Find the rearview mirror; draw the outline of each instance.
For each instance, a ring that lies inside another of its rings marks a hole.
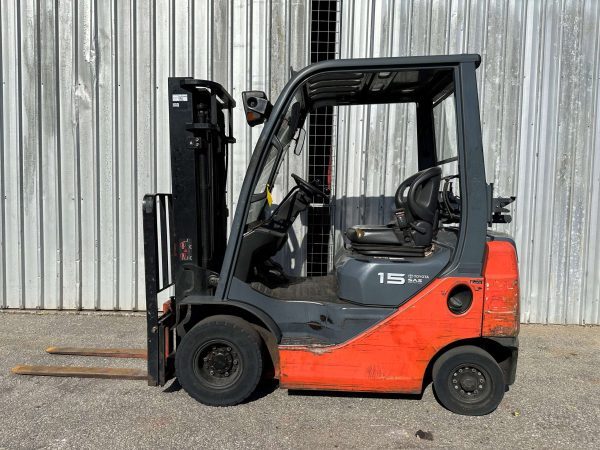
[[[273,107],[267,98],[266,94],[261,91],[244,91],[242,94],[243,103],[247,122],[250,127],[264,123],[269,117]]]
[[[296,156],[299,156],[302,152],[304,145],[306,134],[305,130],[302,128],[298,128],[292,141],[293,151]]]

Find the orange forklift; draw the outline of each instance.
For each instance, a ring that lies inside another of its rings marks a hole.
[[[513,238],[491,230],[492,224],[510,222],[506,207],[514,198],[493,197],[493,185],[486,183],[476,79],[480,55],[452,55],[323,61],[309,66],[292,76],[273,106],[262,91],[243,92],[243,106],[249,127],[264,124],[247,170],[228,238],[226,185],[228,145],[233,144],[232,115],[235,102],[219,83],[182,77],[169,79],[172,193],[146,195],[143,206],[148,336],[146,377],[150,385],[162,385],[175,376],[191,397],[207,405],[230,406],[245,401],[263,378],[275,377],[285,389],[421,394],[430,381],[441,405],[458,414],[485,415],[496,409],[515,377],[518,350],[519,292],[517,257]],[[281,263],[294,222],[314,203],[329,203],[335,195],[335,187],[291,174],[295,184],[276,205],[271,194],[280,187],[282,160],[301,154],[311,113],[319,107],[409,103],[415,112],[418,171],[398,184],[387,223],[354,224],[342,232],[344,241],[327,275],[315,276],[288,273]],[[450,112],[455,155],[443,155],[438,137],[439,119]],[[60,370],[37,371],[22,365],[17,373],[61,375]],[[158,313],[158,294],[169,287],[173,294]],[[71,368],[69,375],[87,376]]]

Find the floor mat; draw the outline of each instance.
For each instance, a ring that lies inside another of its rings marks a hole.
[[[334,274],[329,276],[302,278],[297,280],[288,285],[274,288],[270,288],[259,282],[252,282],[251,287],[259,292],[270,297],[285,300],[308,300],[328,302],[344,302],[337,297],[337,279]]]

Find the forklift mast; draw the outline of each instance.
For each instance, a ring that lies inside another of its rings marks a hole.
[[[169,78],[169,105],[172,181],[172,191],[175,247],[173,270],[177,298],[192,294],[208,295],[211,288],[209,278],[220,271],[226,246],[227,217],[228,213],[226,203],[227,145],[234,142],[231,133],[232,109],[236,103],[221,86],[215,83],[185,78]]]
[[[236,103],[222,86],[213,82],[188,78],[168,78],[172,188],[172,194],[153,194],[144,196],[143,211],[148,339],[148,380],[150,385],[164,385],[172,373],[172,365],[167,356],[172,354],[174,337],[172,327],[175,323],[175,299],[180,300],[190,295],[208,296],[213,293],[225,253],[228,212],[226,202],[227,145],[236,141],[232,136],[232,110]],[[175,293],[159,318],[157,294],[173,285]]]

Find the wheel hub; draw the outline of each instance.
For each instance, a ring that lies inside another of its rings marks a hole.
[[[214,345],[207,350],[202,360],[202,365],[204,370],[208,372],[212,376],[218,378],[227,378],[237,371],[239,361],[237,353],[230,346],[220,345]]]
[[[476,368],[468,366],[463,366],[454,371],[451,377],[451,381],[455,391],[462,397],[474,398],[478,396],[486,386],[486,378],[482,371]]]
[[[477,385],[476,384],[477,380],[474,377],[470,376],[465,376],[460,380],[460,384],[463,390],[470,392],[474,391]]]

